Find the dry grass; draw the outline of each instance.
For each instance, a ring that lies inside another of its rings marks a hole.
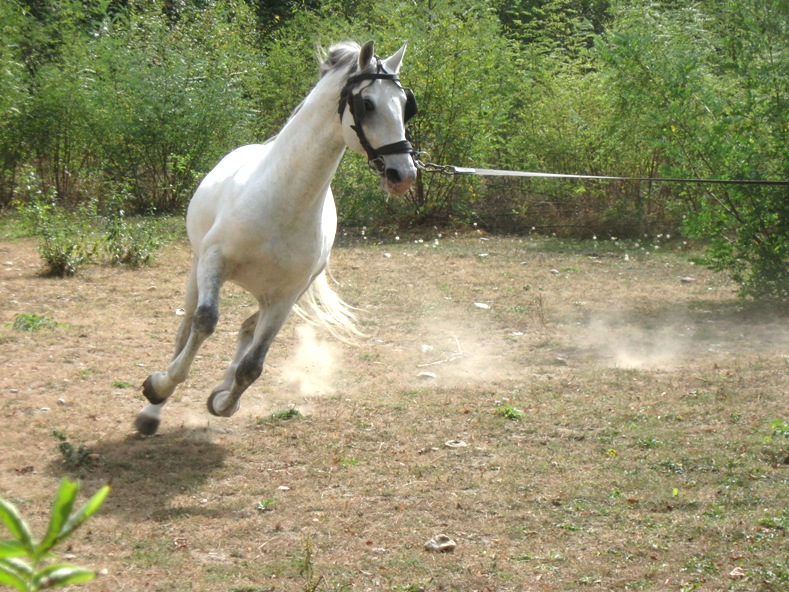
[[[83,590],[181,590],[255,592],[274,590],[789,590],[789,473],[786,444],[769,437],[773,420],[788,421],[789,329],[784,315],[739,303],[726,279],[691,265],[683,249],[604,243],[470,236],[384,243],[352,242],[335,250],[333,271],[343,297],[359,307],[366,336],[358,348],[337,344],[294,321],[285,328],[269,358],[266,375],[245,395],[240,413],[228,421],[208,417],[203,401],[232,355],[235,330],[248,313],[250,298],[230,286],[224,293],[221,323],[165,414],[160,435],[145,439],[134,434],[130,423],[144,403],[137,387],[150,371],[162,368],[172,347],[190,255],[185,244],[170,244],[152,267],[138,271],[92,267],[71,280],[40,279],[34,244],[23,240],[0,242],[0,348],[1,495],[16,502],[40,532],[60,476],[79,475],[86,495],[110,478],[114,488],[102,511],[72,541],[71,560],[106,572]],[[71,469],[57,449],[53,429],[95,454]],[[54,317],[59,326],[26,333],[10,328],[17,313]],[[427,553],[423,544],[442,532],[458,543],[453,554]],[[272,413],[292,408],[303,416],[270,418]]]

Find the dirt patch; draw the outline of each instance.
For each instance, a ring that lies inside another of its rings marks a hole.
[[[234,354],[236,330],[251,311],[252,299],[231,285],[223,291],[220,324],[164,412],[160,436],[142,439],[130,426],[144,403],[138,387],[151,371],[162,369],[171,351],[191,256],[185,243],[170,244],[151,267],[136,271],[94,266],[67,280],[41,278],[34,243],[22,240],[0,243],[1,495],[16,502],[40,533],[58,480],[64,474],[81,477],[86,494],[111,478],[114,488],[103,510],[73,541],[71,561],[107,571],[84,590],[468,590],[687,589],[776,590],[789,586],[786,552],[789,498],[783,443],[770,437],[773,420],[788,420],[789,325],[780,313],[742,304],[727,279],[692,265],[681,247],[649,253],[620,244],[563,244],[557,240],[469,236],[340,246],[332,257],[340,295],[358,308],[363,336],[356,347],[340,343],[292,318],[270,352],[265,375],[245,395],[240,413],[228,420],[208,416],[204,401]],[[93,451],[95,462],[69,468],[56,448],[53,429]],[[26,332],[11,328],[18,313],[53,318],[57,326]],[[453,553],[429,553],[423,544],[442,533],[457,543]],[[271,413],[296,408],[302,417],[274,420]]]

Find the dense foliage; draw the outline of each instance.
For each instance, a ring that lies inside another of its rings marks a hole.
[[[138,213],[181,212],[200,177],[230,148],[274,135],[316,79],[315,48],[348,38],[377,40],[380,53],[393,52],[404,39],[410,42],[403,78],[419,99],[421,114],[411,125],[418,147],[437,163],[571,173],[656,177],[789,179],[789,5],[783,0],[699,0],[690,4],[668,0],[441,0],[346,3],[335,0],[209,0],[172,2],[168,0],[4,0],[0,10],[0,207],[31,200],[25,189],[31,170],[56,206],[70,209],[89,203],[100,212],[107,207]],[[346,157],[335,182],[342,222],[353,225],[478,224],[493,229],[520,231],[533,228],[580,237],[680,233],[707,241],[709,264],[732,273],[747,295],[789,297],[789,191],[786,187],[687,185],[647,182],[510,181],[422,174],[404,201],[385,200],[359,157]]]

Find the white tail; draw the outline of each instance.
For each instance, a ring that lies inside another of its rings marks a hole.
[[[325,268],[314,280],[299,300],[293,310],[303,319],[312,324],[326,329],[336,338],[347,343],[354,343],[353,337],[364,335],[356,328],[356,317],[351,306],[342,300],[336,292],[329,286]]]

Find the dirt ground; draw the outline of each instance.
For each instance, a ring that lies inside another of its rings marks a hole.
[[[164,412],[159,435],[145,439],[131,425],[144,403],[139,386],[150,372],[164,368],[173,344],[191,255],[185,242],[168,243],[151,266],[138,270],[91,265],[69,279],[42,279],[34,241],[0,241],[0,496],[15,502],[38,534],[45,528],[52,497],[62,475],[80,478],[85,496],[109,480],[113,490],[101,511],[60,551],[71,562],[96,569],[101,575],[82,589],[99,591],[190,590],[251,592],[274,590],[789,590],[789,468],[785,444],[771,433],[775,420],[789,421],[789,329],[786,313],[739,301],[729,280],[692,263],[688,247],[659,240],[564,243],[555,239],[470,234],[375,241],[354,233],[334,250],[332,268],[338,293],[357,308],[363,336],[355,346],[341,343],[292,317],[271,350],[264,376],[245,394],[240,412],[228,420],[208,416],[204,401],[234,354],[236,328],[250,314],[252,299],[231,285],[223,293],[220,324]],[[24,332],[12,327],[19,313],[53,318],[57,326]],[[91,456],[67,459],[57,448],[56,429]],[[423,545],[440,533],[457,543],[453,553],[429,552]],[[272,412],[296,408],[303,416],[277,420]]]

